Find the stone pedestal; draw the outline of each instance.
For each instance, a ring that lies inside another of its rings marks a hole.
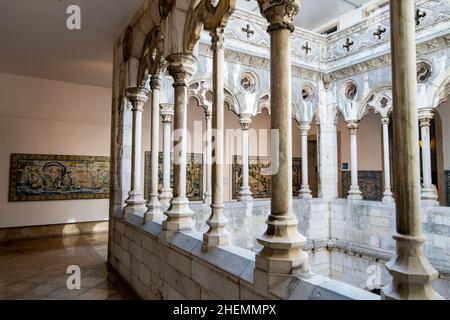
[[[134,87],[132,88],[128,88],[126,94],[127,98],[132,105],[132,117],[133,115],[132,126],[133,130],[132,135],[131,175],[131,189],[129,193],[129,197],[125,201],[126,205],[124,209],[124,215],[126,220],[131,215],[135,215],[143,217],[145,210],[146,212],[145,200],[143,196],[143,192],[141,190],[141,160],[142,122],[142,118],[143,108],[148,99],[149,90],[143,87]]]
[[[433,289],[431,283],[438,277],[438,273],[429,263],[423,253],[422,219],[420,202],[419,159],[418,139],[417,92],[415,26],[415,0],[390,0],[390,6],[393,83],[393,97],[394,155],[394,177],[396,196],[396,233],[394,237],[397,249],[394,258],[385,265],[393,278],[393,282],[386,287],[382,288],[382,299],[442,299]]]

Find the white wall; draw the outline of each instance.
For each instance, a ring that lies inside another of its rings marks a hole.
[[[71,222],[97,221],[108,219],[108,200],[81,200],[59,201],[20,202],[8,202],[10,157],[11,153],[56,154],[69,155],[110,156],[111,89],[62,82],[0,73],[0,220],[0,227],[28,226],[35,225],[57,224]]]

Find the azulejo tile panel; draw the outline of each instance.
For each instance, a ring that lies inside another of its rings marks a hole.
[[[186,190],[187,196],[190,201],[199,201],[203,200],[203,159],[202,154],[187,153],[186,180]],[[150,190],[151,152],[147,151],[145,153],[144,194],[147,199],[150,191]],[[163,181],[163,155],[161,151],[159,154],[159,182],[158,189],[161,190]],[[173,189],[173,161],[171,161],[171,186]]]
[[[259,157],[249,156],[249,183],[253,198],[270,198],[271,194],[271,176],[267,174],[271,166],[271,157]],[[237,199],[242,182],[242,157],[236,155],[233,157],[232,174],[232,193],[233,199]],[[293,193],[296,197],[301,187],[301,158],[293,158],[292,164],[293,168]]]
[[[358,183],[364,200],[381,201],[383,196],[382,175],[382,171],[358,171]],[[351,183],[351,171],[342,171],[342,197],[346,198],[350,189]]]
[[[110,161],[108,157],[63,155],[25,154],[11,154],[10,175],[9,202],[23,201],[56,200],[91,199],[104,199],[109,197]]]

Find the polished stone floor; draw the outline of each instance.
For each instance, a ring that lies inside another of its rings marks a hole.
[[[95,235],[75,236],[37,240],[18,241],[0,244],[0,299],[59,299],[63,300],[72,299],[94,300],[115,299],[135,299],[136,297],[114,273],[109,272],[106,264],[107,250],[107,234],[99,234]],[[81,290],[69,290],[66,283],[69,276],[66,272],[69,265],[76,265],[80,267],[81,273]]]

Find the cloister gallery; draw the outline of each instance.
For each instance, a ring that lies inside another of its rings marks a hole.
[[[450,4],[449,0],[356,1],[359,5],[308,29],[302,25],[310,1],[290,0],[144,0],[125,26],[114,46],[110,137],[109,218],[86,217],[70,222],[105,221],[96,228],[68,227],[67,221],[31,221],[17,212],[20,221],[4,220],[0,234],[3,240],[10,240],[38,225],[63,224],[68,231],[62,234],[108,231],[107,262],[141,299],[371,299],[450,299],[450,51]],[[8,147],[12,173],[18,171],[22,180],[9,181],[9,203],[2,204],[2,220],[8,211],[30,209],[10,206],[25,199],[27,181],[34,173],[22,161],[33,159],[16,152],[55,153],[62,152]],[[53,163],[69,159],[55,157],[42,168],[69,190],[78,180]],[[108,202],[95,209],[87,207],[90,201],[99,201],[102,166],[96,163],[94,200],[78,200],[88,212],[107,208]],[[39,180],[28,184],[35,198],[24,200],[38,200]],[[2,84],[13,76],[2,74]],[[65,198],[56,211],[64,209]]]

